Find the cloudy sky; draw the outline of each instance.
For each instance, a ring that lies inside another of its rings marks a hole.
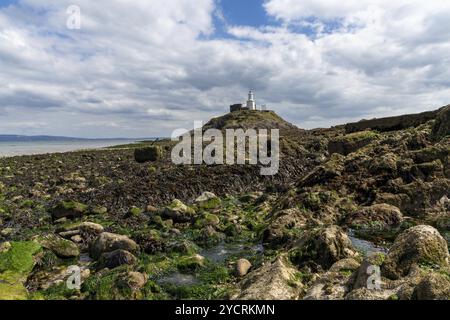
[[[305,128],[330,126],[361,119],[431,110],[450,103],[450,1],[444,0],[215,0],[12,0],[0,0],[0,134],[44,134],[86,137],[134,137],[167,136],[176,128],[191,128],[194,120],[204,120],[226,113],[230,104],[244,101],[249,88],[255,89],[257,104],[265,104],[293,123]],[[66,10],[71,4],[81,8],[81,29],[69,29],[66,24],[71,17]]]

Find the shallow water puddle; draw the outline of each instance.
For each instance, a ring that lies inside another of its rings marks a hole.
[[[250,246],[241,244],[227,244],[223,242],[218,245],[214,247],[201,251],[200,254],[212,262],[217,263],[221,263],[230,258],[237,255],[242,255],[242,258],[262,254],[263,252],[263,248],[262,244],[258,244]]]
[[[229,244],[222,242],[216,246],[200,251],[199,254],[211,262],[217,264],[222,264],[227,260],[234,257],[243,258],[247,258],[263,254],[263,248],[262,244],[251,245],[237,244]],[[200,281],[195,274],[185,274],[178,271],[175,271],[164,276],[157,280],[157,283],[164,285],[189,286],[199,284]]]
[[[179,272],[175,272],[161,278],[157,281],[158,283],[163,285],[166,284],[170,284],[179,286],[194,285],[198,283],[199,281],[194,275],[190,274],[183,274]]]
[[[354,231],[350,229],[348,232],[348,235],[354,247],[365,255],[367,255],[373,253],[388,253],[388,249],[384,247],[378,246],[373,243],[369,241],[357,238]]]

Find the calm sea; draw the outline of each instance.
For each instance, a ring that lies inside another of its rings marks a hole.
[[[14,142],[0,141],[0,157],[4,157],[24,155],[31,155],[53,153],[74,151],[88,149],[95,149],[137,142],[134,140],[72,140],[70,141],[28,141]]]

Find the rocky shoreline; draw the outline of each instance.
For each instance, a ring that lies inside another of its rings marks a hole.
[[[0,299],[308,299],[313,300],[356,299],[450,299],[450,274],[448,246],[450,235],[450,106],[425,117],[408,117],[408,125],[399,127],[395,122],[406,118],[393,118],[383,130],[369,130],[372,122],[353,124],[349,133],[344,126],[329,129],[305,131],[281,124],[281,156],[279,173],[272,177],[259,176],[259,166],[174,166],[169,158],[172,142],[162,141],[148,143],[162,151],[155,161],[139,163],[134,158],[135,145],[101,150],[0,159]],[[80,289],[69,289],[65,283],[71,274],[71,266],[78,266],[82,283]],[[221,127],[239,127],[246,115],[238,115],[239,119],[218,119],[208,124],[220,123]],[[269,124],[276,127],[272,115]]]

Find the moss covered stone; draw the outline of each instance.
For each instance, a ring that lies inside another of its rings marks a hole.
[[[396,239],[387,256],[382,266],[382,271],[385,276],[392,279],[398,279],[407,276],[414,265],[424,265],[434,267],[447,267],[449,262],[449,254],[446,240],[442,237],[436,229],[430,226],[424,225],[418,225],[407,230]]]
[[[35,237],[37,238],[33,239],[43,247],[54,252],[58,256],[62,258],[71,258],[79,256],[80,252],[76,244],[59,236],[52,234],[47,234],[49,235]]]
[[[177,199],[174,199],[171,204],[165,207],[162,214],[165,218],[171,219],[176,223],[180,223],[191,222],[195,216],[196,214],[195,210],[192,208],[188,206],[181,201]]]
[[[143,214],[144,210],[143,210],[140,208],[134,206],[132,207],[131,207],[128,213],[128,216],[133,217],[137,217]]]
[[[107,213],[108,211],[109,210],[105,207],[101,206],[94,206],[92,209],[91,207],[90,214],[97,215],[103,215]]]
[[[36,262],[35,255],[41,250],[41,246],[37,243],[28,241],[29,242],[12,242],[9,250],[0,254],[0,300],[20,300],[28,298],[28,294],[24,284],[28,275],[32,270]]]
[[[122,266],[111,270],[106,269],[92,276],[85,281],[82,286],[82,291],[86,293],[87,297],[94,300],[120,300],[141,299],[145,297],[141,290],[146,281],[146,275],[138,276],[130,271],[128,266]]]
[[[195,202],[199,208],[204,209],[214,209],[220,206],[221,204],[221,200],[214,194],[210,192],[203,192],[201,196],[198,197],[195,201]]]
[[[86,214],[88,210],[88,206],[78,202],[74,201],[62,201],[53,208],[51,210],[51,214],[53,219],[55,220],[63,218],[79,218]]]
[[[196,271],[206,266],[206,259],[202,256],[198,254],[193,254],[195,255],[187,256],[180,258],[177,264],[177,268],[181,271],[187,272],[192,271]]]
[[[206,213],[200,218],[196,221],[196,226],[199,227],[213,226],[214,227],[219,225],[220,224],[220,220],[218,216],[213,214]]]
[[[98,237],[89,247],[90,254],[94,259],[98,259],[104,253],[111,252],[119,249],[128,251],[133,253],[139,251],[139,246],[132,240],[126,236],[111,233],[103,232]]]

